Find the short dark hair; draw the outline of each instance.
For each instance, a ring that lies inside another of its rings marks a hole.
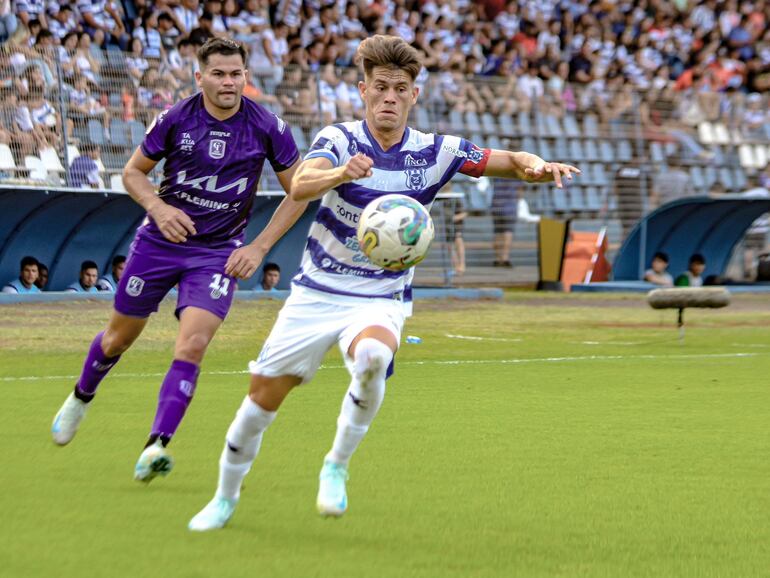
[[[669,263],[669,259],[668,255],[664,252],[656,252],[653,257],[653,260],[658,259],[664,261],[665,263]]]
[[[95,269],[99,270],[97,265],[94,261],[90,260],[86,260],[81,263],[81,266],[80,271],[83,272],[89,269]]]
[[[417,50],[400,37],[381,35],[374,35],[363,40],[359,46],[356,53],[364,70],[366,76],[370,76],[374,68],[379,66],[406,71],[414,82],[422,67],[421,59]]]
[[[40,262],[38,262],[38,269],[40,272],[45,271],[47,272],[48,270],[48,266]]]
[[[221,54],[227,56],[239,53],[245,66],[248,60],[248,52],[245,46],[241,43],[228,38],[215,37],[206,41],[197,51],[197,58],[201,68],[205,68],[208,64],[210,56],[214,54]]]
[[[41,29],[38,33],[35,40],[36,44],[42,42],[40,41],[49,38],[53,38],[53,33],[46,29]]]
[[[35,257],[31,256],[24,256],[20,262],[20,270],[22,270],[26,267],[31,265],[40,266],[39,261]]]
[[[80,146],[80,150],[81,156],[84,155],[89,154],[94,152],[100,148],[96,143],[90,142],[83,142]]]
[[[123,255],[117,255],[115,256],[114,256],[111,263],[112,267],[115,267],[125,262],[126,262],[126,257]]]
[[[270,271],[276,271],[280,273],[280,268],[278,264],[273,262],[267,262],[263,267],[263,273],[266,273]]]
[[[691,256],[689,260],[689,264],[700,264],[705,265],[706,261],[703,255],[699,253],[698,253],[691,255]]]

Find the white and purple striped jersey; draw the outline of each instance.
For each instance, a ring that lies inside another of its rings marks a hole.
[[[318,133],[305,159],[326,158],[336,167],[346,164],[351,157],[360,152],[374,160],[371,177],[343,184],[325,194],[311,227],[299,270],[292,283],[327,293],[345,296],[395,298],[410,304],[413,269],[399,272],[384,270],[370,263],[358,246],[356,231],[361,212],[371,200],[384,195],[397,193],[412,197],[429,208],[441,188],[458,172],[477,177],[483,174],[490,152],[460,137],[428,134],[407,127],[401,142],[384,152],[370,133],[364,120],[327,126]]]

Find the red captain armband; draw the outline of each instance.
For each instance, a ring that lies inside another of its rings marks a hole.
[[[482,149],[473,144],[472,148],[467,154],[466,160],[458,171],[461,173],[476,178],[482,177],[491,154],[491,149],[486,148]]]

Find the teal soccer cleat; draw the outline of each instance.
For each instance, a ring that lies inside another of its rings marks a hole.
[[[326,516],[341,517],[347,509],[348,505],[346,491],[346,482],[348,478],[348,473],[345,466],[329,461],[325,461],[319,476],[319,489],[317,499],[317,509],[322,516]]]
[[[233,514],[238,500],[215,496],[201,511],[192,518],[188,524],[188,530],[202,532],[223,528],[227,523]]]
[[[140,456],[135,466],[134,475],[134,480],[148,483],[159,475],[164,476],[168,475],[173,468],[174,462],[172,457],[160,441],[156,441],[155,443],[147,447]]]

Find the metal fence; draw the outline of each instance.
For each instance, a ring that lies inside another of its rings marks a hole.
[[[607,228],[611,250],[616,249],[639,218],[667,201],[687,195],[739,193],[758,184],[770,157],[770,127],[767,97],[674,90],[671,86],[653,87],[645,92],[635,91],[620,78],[579,86],[566,83],[557,74],[546,82],[527,76],[504,79],[467,76],[457,70],[418,78],[422,94],[409,122],[420,131],[459,134],[484,147],[535,152],[544,158],[575,163],[584,173],[563,189],[457,176],[447,188],[451,202],[436,203],[433,210],[437,226],[437,241],[429,259],[419,270],[418,281],[432,284],[534,281],[537,277],[536,223],[539,216],[572,220],[573,229]],[[163,63],[143,56],[139,44],[136,52],[96,49],[85,35],[74,35],[60,46],[37,50],[0,45],[0,182],[78,186],[68,168],[79,155],[90,154],[100,167],[99,188],[123,190],[120,172],[156,114],[194,92],[195,54],[183,50]],[[317,130],[331,122],[363,118],[363,106],[357,93],[358,72],[328,66],[314,73],[292,67],[255,73],[246,94],[286,119],[301,150],[306,150]],[[759,224],[745,240],[754,252],[764,250],[768,237]],[[281,188],[268,167],[259,186],[264,192]],[[162,163],[151,177],[160,181]]]

